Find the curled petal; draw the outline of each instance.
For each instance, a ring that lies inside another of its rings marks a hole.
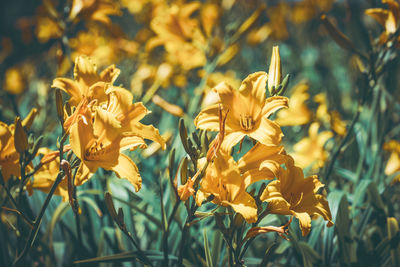
[[[266,99],[265,102],[262,112],[262,113],[265,118],[269,118],[273,113],[282,108],[288,108],[289,99],[287,97],[279,96],[274,96]]]
[[[142,182],[142,179],[139,173],[139,171],[135,163],[127,156],[123,154],[119,154],[118,161],[117,165],[113,166],[111,169],[116,173],[119,178],[123,178],[128,180],[135,188],[136,192],[140,190]]]

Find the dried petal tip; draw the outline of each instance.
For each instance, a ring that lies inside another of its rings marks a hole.
[[[282,77],[281,58],[280,60],[279,47],[274,45],[269,70],[268,85],[268,89],[271,95],[275,95],[275,92],[281,83]]]

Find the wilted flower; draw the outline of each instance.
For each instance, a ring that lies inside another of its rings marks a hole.
[[[275,111],[286,106],[287,108],[288,98],[279,96],[272,97],[265,99],[266,84],[268,75],[264,72],[256,72],[248,76],[242,83],[239,90],[235,90],[226,83],[219,83],[213,90],[219,94],[220,102],[225,110],[231,110],[227,117],[226,124],[226,135],[221,149],[228,151],[247,135],[265,145],[278,145],[283,135],[278,124],[268,119]],[[195,119],[195,127],[210,131],[219,131],[219,121],[218,116],[219,104],[214,104],[202,110]]]
[[[268,202],[268,210],[270,213],[286,215],[293,215],[299,219],[300,226],[303,236],[307,235],[311,228],[311,220],[317,215],[321,216],[328,221],[328,227],[333,225],[332,218],[329,206],[325,196],[317,193],[319,189],[324,186],[315,175],[310,177],[304,178],[303,172],[301,168],[295,166],[292,158],[289,158],[286,164],[286,170],[282,167],[278,173],[278,179],[269,183],[262,194],[260,200]]]

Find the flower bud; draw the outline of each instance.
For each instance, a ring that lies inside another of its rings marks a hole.
[[[24,129],[21,123],[21,121],[20,117],[17,117],[15,121],[14,143],[15,149],[16,149],[18,153],[22,154],[23,152],[27,150],[28,146],[28,139]]]
[[[268,89],[271,95],[275,95],[275,89],[281,84],[282,74],[281,61],[279,51],[279,47],[274,45],[269,70],[268,85]]]

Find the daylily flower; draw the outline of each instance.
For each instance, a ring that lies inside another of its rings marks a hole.
[[[325,196],[317,193],[319,189],[324,186],[315,175],[305,178],[302,169],[295,166],[292,158],[290,158],[286,164],[286,170],[282,167],[278,174],[278,180],[275,180],[269,183],[262,194],[260,200],[268,202],[268,206],[267,208],[270,213],[286,215],[293,215],[299,219],[300,228],[301,228],[303,236],[307,235],[311,228],[311,221],[316,215],[321,216],[328,221],[328,227],[333,225],[332,218],[329,206]]]
[[[218,205],[225,206],[231,206],[235,212],[240,213],[248,223],[254,223],[257,219],[257,209],[256,202],[250,194],[246,192],[246,187],[242,176],[236,162],[234,160],[228,153],[219,150],[213,162],[209,163],[204,176],[200,182],[200,187],[196,195],[196,203],[199,207],[209,196],[214,195],[212,202]],[[206,161],[204,157],[202,164],[199,165],[204,165]]]
[[[385,174],[388,176],[393,175],[397,172],[400,172],[400,144],[398,141],[392,140],[384,144],[384,150],[391,152],[390,156],[387,162],[385,169]],[[397,176],[393,178],[393,182],[399,182],[400,180],[400,174],[398,175]]]
[[[111,25],[111,19],[108,17],[111,15],[121,15],[122,13],[117,5],[114,1],[108,0],[73,0],[69,16],[69,19],[76,22],[76,18],[79,17],[90,20],[97,21],[101,22],[107,25]]]
[[[284,150],[283,146],[266,146],[260,143],[258,143],[238,160],[238,166],[240,170],[244,177],[245,188],[246,187],[258,181],[263,180],[270,180],[274,179],[277,175],[280,169],[280,165],[286,162],[289,158]]]
[[[206,40],[200,29],[198,20],[191,18],[192,14],[201,7],[201,2],[193,2],[180,5],[173,4],[175,5],[161,9],[151,22],[151,29],[156,33],[156,37],[151,38],[146,44],[146,48],[149,52],[158,46],[163,45],[167,53],[167,58],[170,63],[179,65],[185,70],[189,70],[197,67],[202,66],[206,63],[205,48],[206,44]]]
[[[231,110],[227,116],[226,125],[226,134],[223,142],[221,148],[228,151],[246,136],[248,136],[267,146],[275,146],[279,144],[283,135],[278,124],[268,119],[275,111],[288,105],[288,100],[286,97],[276,96],[265,99],[266,84],[268,76],[266,72],[256,72],[248,76],[242,83],[239,90],[235,90],[226,83],[219,83],[213,90],[219,94],[220,102],[225,110]],[[218,109],[219,104],[215,104],[205,108],[199,113],[194,122],[197,128],[212,131],[219,131]]]
[[[48,148],[40,148],[38,152],[39,155],[43,155],[43,158],[41,160],[42,166],[34,175],[34,179],[26,184],[29,195],[32,195],[34,189],[40,190],[47,193],[49,192],[55,181],[60,170],[60,166],[59,151],[53,151]],[[61,196],[64,202],[68,201],[68,183],[67,179],[63,179],[57,187],[54,194]]]
[[[75,185],[81,185],[91,177],[99,167],[109,170],[113,170],[118,177],[128,179],[134,186],[137,192],[141,186],[141,178],[137,167],[129,157],[120,152],[129,148],[133,150],[140,146],[145,148],[144,138],[153,140],[160,143],[165,150],[165,142],[159,134],[158,130],[150,125],[144,125],[139,122],[149,111],[140,103],[132,104],[132,95],[126,89],[113,87],[107,90],[107,94],[109,98],[105,106],[95,106],[87,108],[82,105],[82,111],[74,111],[78,114],[76,121],[70,127],[70,143],[73,151],[81,161],[77,176],[75,180]]]
[[[310,125],[309,130],[309,136],[302,139],[297,143],[293,147],[294,152],[290,154],[295,160],[298,165],[303,168],[311,166],[314,171],[324,166],[326,160],[329,154],[324,147],[327,140],[333,137],[333,133],[329,131],[318,132],[319,128],[319,123],[315,122]]]
[[[100,103],[106,101],[107,99],[105,92],[109,85],[112,85],[121,71],[113,65],[110,66],[104,70],[99,74],[97,74],[97,68],[87,56],[80,56],[75,59],[74,76],[74,80],[66,78],[57,78],[53,81],[52,88],[59,88],[67,93],[71,96],[69,103],[74,106],[77,106],[83,98],[87,98],[88,102],[96,99]]]
[[[19,178],[20,174],[19,155],[14,146],[14,131],[15,127],[14,124],[8,125],[0,121],[0,163],[2,175],[5,182],[13,175]]]
[[[19,163],[20,155],[17,151],[14,145],[15,124],[8,125],[0,121],[0,165],[3,178],[6,183],[12,175],[20,177],[21,172]],[[30,128],[37,113],[37,111],[34,107],[28,115],[21,123],[26,129]],[[33,166],[30,165],[26,167],[29,169]]]
[[[390,35],[395,33],[399,27],[400,17],[400,6],[398,2],[394,0],[382,0],[382,4],[383,3],[388,5],[389,9],[376,8],[366,9],[365,13],[373,18],[385,28],[385,32],[381,35],[380,39],[381,43],[384,43]]]
[[[312,114],[308,107],[305,103],[309,98],[308,89],[310,88],[306,82],[301,82],[292,89],[293,93],[289,96],[289,108],[280,110],[277,114],[276,121],[279,125],[284,126],[289,126],[302,125],[307,123],[311,120]]]

